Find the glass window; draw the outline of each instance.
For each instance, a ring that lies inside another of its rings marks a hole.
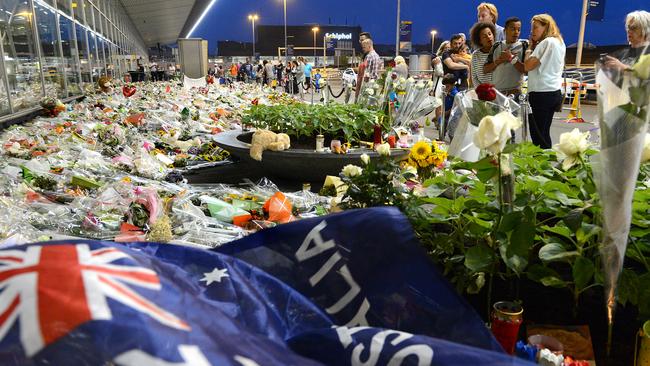
[[[57,36],[57,29],[58,25],[55,13],[37,2],[34,2],[34,8],[36,15],[37,25],[43,63],[42,67],[45,83],[45,91],[48,96],[66,97],[64,82],[63,67]]]
[[[91,72],[91,76],[92,78],[91,82],[98,80],[99,74],[99,58],[97,52],[96,36],[95,36],[94,32],[89,31],[88,33],[87,31],[89,50],[89,64]]]
[[[82,75],[82,82],[92,83],[91,74],[91,67],[89,61],[89,57],[86,37],[88,32],[79,24],[75,24],[77,40],[77,48],[79,55],[81,75]]]
[[[93,10],[92,12],[93,6],[86,0],[82,1],[84,2],[83,9],[84,9],[86,25],[92,29],[96,29],[95,28],[93,21],[93,14],[92,16]]]
[[[0,0],[0,8],[4,10],[0,12],[0,35],[5,56],[4,60],[9,84],[9,91],[13,106],[15,111],[37,105],[42,97],[42,88],[39,62],[35,48],[36,44],[33,29],[33,15],[28,4],[22,1],[14,0]]]
[[[57,3],[58,9],[69,15],[71,15],[71,5],[70,0],[58,0],[56,1]]]
[[[68,95],[77,95],[81,94],[79,75],[79,66],[77,62],[77,58],[78,54],[77,45],[73,38],[75,29],[72,21],[65,17],[61,16],[59,19],[61,33],[61,37],[63,53],[63,62],[64,64],[68,90]]]

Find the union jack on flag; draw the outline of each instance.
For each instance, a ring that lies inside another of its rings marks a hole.
[[[46,346],[65,336],[81,324],[94,320],[111,320],[112,314],[108,302],[109,298],[146,315],[167,326],[188,332],[190,328],[187,323],[149,301],[131,289],[129,285],[139,286],[148,289],[160,291],[161,284],[157,274],[150,269],[134,265],[112,264],[118,260],[133,258],[115,248],[103,248],[91,251],[86,244],[65,244],[61,245],[29,246],[24,250],[0,250],[0,342],[5,337],[18,318],[20,326],[20,341],[27,356],[32,356]]]

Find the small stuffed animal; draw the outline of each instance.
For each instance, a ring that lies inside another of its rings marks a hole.
[[[97,83],[101,92],[106,93],[108,94],[113,92],[113,87],[111,78],[105,76],[101,76],[103,77],[100,77]]]
[[[253,135],[251,143],[250,154],[251,158],[261,162],[262,158],[262,154],[264,150],[281,151],[290,148],[290,139],[288,135],[283,133],[277,134],[268,130],[257,130]]]

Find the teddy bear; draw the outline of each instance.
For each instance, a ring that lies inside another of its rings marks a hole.
[[[112,82],[110,78],[105,76],[101,76],[103,77],[100,77],[97,83],[99,88],[101,92],[109,94],[113,92],[113,87]]]
[[[250,153],[250,157],[258,161],[262,161],[262,154],[264,150],[281,151],[290,148],[290,140],[289,135],[282,133],[277,134],[268,130],[258,130],[254,132],[251,143]]]

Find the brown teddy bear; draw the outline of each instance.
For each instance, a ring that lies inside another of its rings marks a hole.
[[[282,133],[277,134],[268,130],[258,130],[254,132],[251,143],[250,154],[251,158],[261,162],[262,158],[262,154],[264,150],[281,151],[290,148],[290,140],[289,135]]]
[[[105,93],[109,94],[113,92],[113,87],[111,78],[110,78],[106,76],[101,76],[103,77],[100,77],[97,83],[100,91],[104,93]]]

